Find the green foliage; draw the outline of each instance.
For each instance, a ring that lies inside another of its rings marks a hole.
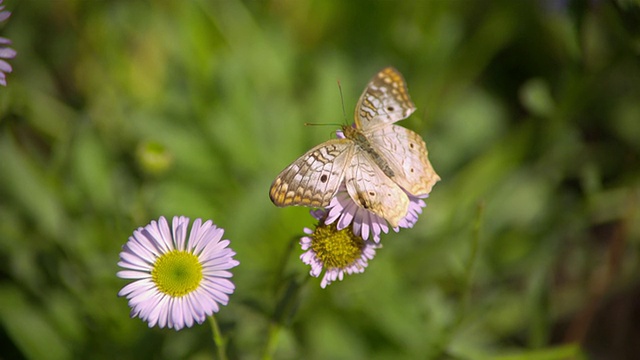
[[[134,229],[162,215],[210,219],[223,228],[241,264],[233,272],[237,290],[216,317],[231,358],[381,359],[386,358],[526,359],[565,359],[605,353],[620,359],[633,353],[638,327],[631,317],[633,306],[617,311],[616,321],[609,320],[612,303],[637,305],[640,283],[640,35],[638,2],[506,1],[222,1],[4,1],[13,14],[1,30],[18,52],[6,88],[0,88],[0,347],[5,358],[54,359],[211,358],[216,352],[209,326],[180,331],[149,329],[140,319],[130,319],[126,300],[116,294],[126,282],[115,277],[119,251]],[[348,116],[370,76],[388,64],[403,72],[418,111],[401,124],[422,134],[442,181],[436,185],[415,228],[382,236],[383,247],[363,274],[349,276],[323,290],[300,261],[297,237],[314,222],[305,208],[276,208],[268,199],[268,188],[279,171],[310,147],[331,137],[329,127],[304,127],[304,123],[344,123],[336,79],[341,81]]]

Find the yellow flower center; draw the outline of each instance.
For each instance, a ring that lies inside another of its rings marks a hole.
[[[159,291],[173,297],[182,297],[197,289],[203,277],[203,270],[197,256],[188,252],[175,250],[160,256],[156,261],[151,272],[152,278],[157,286]]]
[[[327,225],[321,222],[316,228],[311,236],[312,240],[311,247],[319,261],[321,261],[325,268],[330,269],[334,268],[343,269],[351,265],[362,256],[362,252],[365,246],[365,241],[360,237],[355,235],[350,226],[338,231],[335,223]]]

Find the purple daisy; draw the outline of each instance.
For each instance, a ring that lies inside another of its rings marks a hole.
[[[158,221],[153,221],[149,224],[136,230],[123,247],[118,265],[125,269],[116,273],[119,278],[135,280],[120,290],[118,296],[126,296],[132,309],[130,317],[139,317],[152,327],[157,324],[160,328],[168,327],[177,330],[191,326],[196,322],[200,324],[209,316],[219,311],[219,304],[226,305],[235,288],[234,284],[228,279],[233,276],[228,270],[240,264],[232,258],[236,253],[228,247],[230,240],[221,240],[224,230],[215,226],[210,219],[203,223],[200,218],[194,221],[187,241],[187,230],[190,220],[186,217],[174,217],[171,228],[164,217],[160,217]]]
[[[367,241],[357,235],[348,227],[342,230],[338,230],[335,224],[327,224],[324,220],[327,215],[325,210],[311,210],[311,215],[319,221],[315,229],[304,228],[305,235],[300,240],[300,244],[304,252],[300,257],[304,264],[311,265],[310,276],[319,277],[324,269],[325,271],[320,286],[324,288],[334,281],[343,279],[345,274],[362,273],[368,265],[368,261],[372,259],[380,245],[371,241]]]
[[[6,74],[11,73],[13,69],[9,63],[1,59],[11,59],[15,57],[17,53],[14,49],[7,46],[11,44],[11,42],[8,38],[0,37],[0,85],[6,86]],[[5,6],[2,6],[3,0],[0,0],[0,22],[7,20],[12,13],[8,11],[4,11]]]

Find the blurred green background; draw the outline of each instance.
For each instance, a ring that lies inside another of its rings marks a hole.
[[[271,355],[279,359],[441,359],[626,359],[640,353],[640,53],[640,4],[636,1],[295,1],[191,1],[5,0],[13,15],[0,29],[18,52],[6,88],[0,88],[0,357],[4,359],[144,359],[211,358],[216,353],[207,324],[178,332],[148,327],[142,320],[129,318],[127,302],[116,293],[127,282],[116,277],[119,250],[133,230],[162,215],[211,219],[224,229],[241,265],[234,269],[235,294],[216,316],[228,341],[228,357],[250,359]],[[349,122],[356,100],[371,76],[388,64],[402,71],[418,111],[400,124],[421,133],[427,143],[432,163],[443,180],[436,185],[415,228],[382,236],[383,247],[363,274],[350,276],[323,289],[299,260],[298,236],[314,223],[306,208],[277,208],[269,201],[268,188],[279,171],[313,145],[331,138],[333,127],[305,127],[303,123],[344,123],[337,81],[341,82]]]

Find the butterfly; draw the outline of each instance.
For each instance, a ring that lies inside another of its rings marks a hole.
[[[406,216],[409,208],[409,194],[416,196],[429,194],[434,184],[440,179],[429,162],[426,144],[418,134],[403,127],[392,124],[410,116],[416,109],[409,96],[406,84],[401,74],[395,68],[387,67],[376,74],[370,81],[360,97],[355,110],[355,126],[342,126],[344,138],[331,139],[314,147],[285,168],[276,178],[270,188],[270,198],[274,204],[281,207],[295,205],[315,207],[327,207],[344,181],[349,195],[357,205],[383,218],[393,227],[397,227],[401,219]]]

